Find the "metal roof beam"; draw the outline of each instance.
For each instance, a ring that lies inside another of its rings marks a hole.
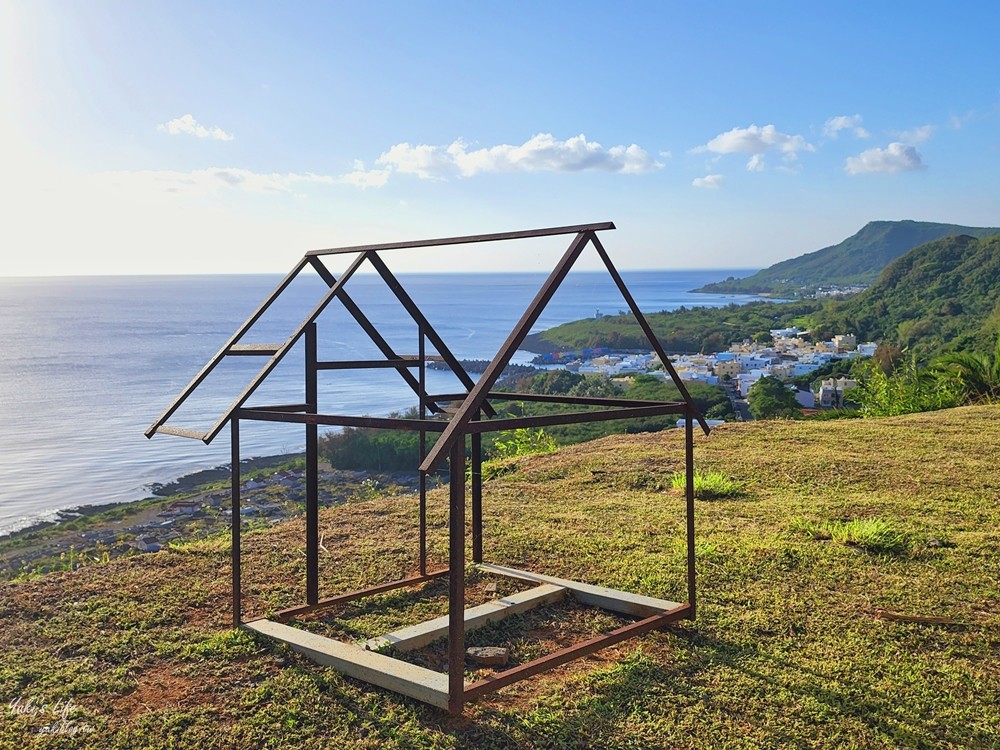
[[[420,240],[313,250],[306,253],[306,257],[313,256],[349,253],[353,252],[442,246],[449,245],[478,243],[571,234],[587,231],[600,231],[616,229],[613,221],[589,224],[499,233]]]

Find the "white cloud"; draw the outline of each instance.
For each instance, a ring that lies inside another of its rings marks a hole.
[[[379,188],[387,184],[391,171],[390,169],[371,169],[373,170],[356,171],[342,175],[339,180],[346,184],[350,184],[363,189],[371,187]]]
[[[387,169],[409,174],[414,174],[423,179],[443,179],[457,171],[454,160],[448,152],[460,141],[456,141],[452,146],[445,148],[439,146],[423,145],[414,146],[405,142],[394,145],[375,160],[377,164],[384,165]]]
[[[309,173],[302,174],[292,173],[256,173],[246,169],[214,167],[186,172],[163,170],[150,170],[99,173],[95,178],[102,186],[114,189],[136,189],[164,193],[210,194],[226,190],[235,190],[248,193],[265,194],[291,193],[296,186],[304,184],[333,184],[339,181],[334,177]]]
[[[710,189],[719,189],[723,183],[724,179],[721,174],[710,174],[703,177],[696,178],[692,181],[692,185],[697,188]]]
[[[852,175],[871,173],[893,173],[905,171],[916,171],[924,168],[920,154],[913,146],[898,142],[892,142],[884,149],[876,147],[865,151],[855,157],[847,158],[845,165],[845,171]]]
[[[746,128],[735,128],[717,136],[704,145],[694,149],[695,153],[708,151],[717,154],[748,153],[752,155],[747,165],[749,171],[760,171],[762,167],[762,155],[771,150],[775,150],[783,154],[786,160],[796,160],[799,151],[815,151],[815,147],[809,143],[800,135],[788,135],[780,132],[771,124],[763,127],[752,125]]]
[[[915,144],[923,142],[929,139],[935,133],[936,127],[928,124],[898,133],[898,137],[901,142],[909,144]]]
[[[181,117],[173,119],[158,126],[158,130],[166,132],[172,135],[186,134],[201,138],[211,138],[216,140],[227,141],[233,140],[233,135],[217,127],[209,128],[197,122],[192,114],[186,114]]]
[[[359,160],[355,160],[353,164],[353,171],[340,177],[340,181],[344,183],[353,185],[365,189],[369,187],[382,187],[386,184],[391,173],[391,169],[366,169],[364,163]]]
[[[840,131],[845,130],[851,130],[856,138],[862,139],[870,137],[870,133],[861,125],[862,119],[861,115],[857,114],[850,116],[843,115],[834,117],[827,120],[823,128],[823,136],[836,139]]]
[[[520,145],[503,144],[471,150],[463,140],[459,139],[446,146],[400,143],[392,146],[377,158],[376,163],[386,170],[415,175],[423,179],[446,179],[453,176],[470,177],[480,173],[553,171],[557,172],[602,171],[630,174],[646,173],[663,167],[637,144],[615,146],[606,149],[599,143],[587,140],[583,134],[562,141],[547,133],[539,133]]]

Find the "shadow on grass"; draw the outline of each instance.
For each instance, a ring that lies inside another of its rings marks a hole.
[[[874,689],[869,685],[762,654],[757,649],[717,639],[695,631],[677,629],[671,632],[682,641],[686,656],[677,667],[666,666],[640,652],[570,683],[565,695],[549,694],[532,699],[531,705],[507,710],[501,698],[491,705],[488,700],[475,714],[475,720],[458,720],[441,728],[454,737],[460,748],[508,748],[643,747],[643,737],[686,746],[815,744],[816,739],[834,746],[850,737],[851,725],[868,727],[850,739],[859,746],[928,747],[992,747],[998,737],[955,716],[948,727],[937,715],[920,713],[921,705],[903,705],[889,689]],[[672,737],[657,737],[657,727],[684,724],[684,730]],[[737,680],[719,679],[719,669],[740,673]],[[728,738],[719,735],[720,726],[732,731]]]

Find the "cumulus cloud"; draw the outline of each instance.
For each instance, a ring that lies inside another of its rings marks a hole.
[[[235,190],[248,193],[265,194],[291,193],[298,186],[313,184],[333,184],[339,181],[335,177],[310,173],[257,173],[247,169],[214,167],[186,172],[163,170],[147,170],[101,173],[97,178],[99,183],[107,188],[148,190],[163,193],[211,194],[226,190]]]
[[[696,178],[692,181],[692,185],[697,188],[708,189],[719,189],[722,185],[724,179],[721,174],[710,174],[703,177]]]
[[[392,171],[415,175],[422,179],[443,180],[452,177],[470,177],[481,173],[550,171],[557,172],[602,171],[626,174],[638,174],[660,169],[663,165],[636,144],[615,146],[606,148],[596,141],[588,141],[584,134],[561,140],[547,133],[539,133],[520,145],[503,144],[473,149],[461,138],[446,146],[403,143],[395,144],[377,158],[376,162],[383,170],[377,170],[380,180]],[[356,170],[349,176],[361,179],[361,171]]]
[[[202,138],[211,138],[216,140],[227,141],[233,140],[233,135],[217,127],[209,128],[201,124],[190,114],[186,114],[181,117],[173,119],[158,126],[158,130],[174,135],[184,134]]]
[[[913,146],[898,142],[892,142],[884,149],[876,147],[865,151],[855,157],[851,157],[846,160],[845,169],[848,174],[855,175],[871,173],[894,173],[906,171],[916,171],[924,168],[920,154]]]
[[[461,148],[461,142],[457,141],[450,146],[446,147],[426,145],[412,145],[405,142],[394,145],[376,159],[376,163],[384,166],[385,168],[407,174],[413,174],[423,179],[445,179],[450,175],[459,172],[451,151]]]
[[[746,128],[736,128],[718,135],[706,144],[695,149],[695,152],[710,152],[722,155],[734,153],[750,153],[751,157],[746,168],[751,171],[760,171],[763,167],[763,155],[767,152],[773,150],[782,154],[786,160],[793,161],[798,158],[799,151],[815,151],[815,147],[809,143],[800,135],[790,135],[779,132],[773,124],[760,127],[754,124]]]
[[[923,142],[929,139],[935,133],[936,127],[928,124],[898,133],[899,141],[909,144],[915,144]]]
[[[841,131],[850,130],[856,138],[863,139],[870,137],[870,133],[861,125],[862,119],[861,115],[856,114],[851,116],[844,115],[833,117],[827,120],[823,128],[823,135],[830,138],[836,138]]]

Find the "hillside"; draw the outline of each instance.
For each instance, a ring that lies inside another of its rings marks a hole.
[[[697,501],[698,620],[636,639],[510,688],[470,708],[463,720],[340,676],[246,631],[229,631],[228,545],[221,539],[0,585],[0,700],[6,711],[0,724],[0,747],[33,748],[558,748],[735,747],[982,748],[1000,746],[1000,665],[995,658],[1000,642],[1000,485],[994,463],[1000,448],[1000,406],[966,408],[890,419],[730,424],[697,441],[696,465],[737,478],[746,488],[739,497]],[[493,561],[673,599],[684,595],[683,499],[669,489],[671,473],[683,465],[681,436],[674,432],[612,437],[520,460],[485,485],[486,555]],[[397,577],[414,569],[416,506],[411,493],[356,501],[322,512],[321,596]],[[248,533],[244,539],[244,582],[250,616],[299,600],[302,594],[302,519]],[[305,626],[359,639],[443,612],[446,583],[415,592],[396,592],[304,621]],[[618,618],[563,604],[516,618],[482,636],[511,646],[516,662],[615,625]],[[436,563],[445,553],[444,493],[436,491],[428,519]],[[896,621],[884,612],[946,618],[945,625]],[[469,571],[470,600],[486,596],[478,573]],[[852,521],[871,522],[875,533],[840,534]]]
[[[871,221],[857,233],[837,244],[778,263],[742,279],[731,279],[707,285],[694,291],[716,293],[769,293],[777,296],[811,294],[817,287],[835,285],[841,287],[872,284],[888,264],[914,248],[947,236],[966,235],[979,238],[1000,234],[1000,227],[980,228],[938,223],[907,221]]]
[[[733,341],[747,340],[778,325],[795,325],[812,330],[813,338],[822,341],[837,333],[853,332],[861,339],[900,345],[925,360],[949,351],[992,351],[1000,326],[1000,234],[981,239],[968,236],[948,237],[915,248],[889,264],[866,291],[842,299],[804,300],[782,303],[762,302],[716,308],[692,308],[646,315],[657,337],[669,352],[722,351]],[[631,314],[573,321],[530,336],[525,346],[535,351],[578,351],[584,348],[645,349],[644,335]]]
[[[816,318],[825,329],[853,331],[866,340],[885,340],[906,348],[922,357],[947,351],[989,351],[1000,330],[1000,235],[978,240],[967,235],[942,239],[913,250],[890,264],[868,290],[854,297],[830,303]]]
[[[734,304],[719,308],[697,307],[644,314],[660,342],[669,353],[688,352],[714,352],[727,350],[732,342],[751,338],[756,334],[797,322],[804,328],[811,324],[814,314],[821,310],[824,303],[819,300],[802,300],[786,303],[756,302],[740,305]],[[599,348],[648,350],[649,344],[635,318],[630,313],[578,320],[557,326],[529,336],[522,347],[535,352],[580,351],[587,348]]]

